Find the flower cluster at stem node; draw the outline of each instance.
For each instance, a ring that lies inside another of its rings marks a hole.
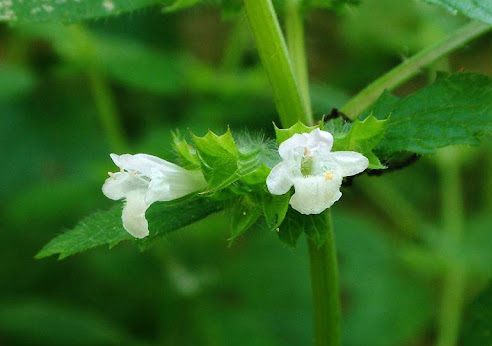
[[[295,192],[290,201],[290,205],[296,210],[303,214],[318,214],[330,207],[342,196],[340,189],[343,177],[356,175],[368,168],[369,162],[367,158],[359,153],[351,151],[344,151],[332,152],[333,136],[329,132],[316,129],[309,133],[295,134],[280,144],[279,153],[282,161],[273,168],[266,181],[269,192],[275,195],[282,195],[288,192],[294,185]]]

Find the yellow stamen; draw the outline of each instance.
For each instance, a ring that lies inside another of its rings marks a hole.
[[[326,181],[330,181],[332,180],[334,176],[332,172],[330,171],[326,171],[324,174],[324,178]]]

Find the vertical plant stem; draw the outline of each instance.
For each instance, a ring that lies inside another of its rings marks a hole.
[[[99,71],[95,68],[90,68],[88,72],[88,77],[91,89],[102,127],[105,133],[111,149],[116,152],[123,152],[126,147],[122,129],[120,124],[118,115],[111,91],[106,81]]]
[[[418,73],[421,68],[448,54],[473,39],[490,30],[492,26],[482,22],[474,21],[458,29],[442,40],[433,44],[411,57],[407,59],[401,64],[396,67],[373,82],[351,99],[341,110],[351,118],[354,119],[358,116],[369,106],[386,90],[392,90]]]
[[[273,91],[276,106],[283,126],[291,126],[299,120],[307,124],[312,123],[312,118],[307,106],[304,102],[298,87],[290,61],[284,38],[271,0],[244,0],[245,9],[254,36],[261,60],[269,78]]]
[[[81,26],[74,25],[69,28],[73,39],[76,44],[79,51],[79,56],[86,65],[87,71],[87,76],[90,88],[93,95],[95,104],[101,125],[111,150],[117,152],[123,152],[126,147],[125,139],[117,110],[111,90],[107,82],[105,77],[98,67],[95,56],[96,50],[90,36],[84,30]]]
[[[301,2],[298,0],[288,0],[285,5],[286,7],[286,16],[285,20],[287,41],[289,53],[295,76],[305,106],[311,117],[312,112],[309,90],[308,66],[306,56],[304,28],[303,18],[301,8]]]
[[[263,64],[268,73],[275,94],[277,107],[280,114],[283,126],[288,126],[300,120],[307,124],[313,124],[310,104],[306,63],[304,48],[304,30],[298,1],[288,4],[288,39],[292,60],[290,60],[274,9],[270,0],[245,0],[245,7],[257,44]],[[340,307],[338,281],[338,270],[334,236],[331,224],[331,213],[328,209],[322,217],[327,217],[330,225],[326,231],[326,240],[320,247],[313,240],[308,239],[313,297],[315,346],[340,346]],[[292,62],[296,68],[291,67]]]
[[[313,299],[314,323],[314,340],[316,346],[340,346],[340,336],[341,314],[339,288],[338,269],[336,246],[331,217],[331,210],[327,209],[322,216],[327,218],[326,238],[321,246],[311,239],[307,239],[310,262],[310,270]],[[304,25],[300,0],[286,0],[286,16],[285,20],[288,48],[299,90],[310,117],[312,118],[312,113],[309,89],[308,71],[305,50]]]
[[[327,217],[329,226],[326,230],[326,240],[320,248],[313,240],[308,239],[308,246],[310,261],[310,265],[311,279],[314,308],[314,320],[315,346],[339,346],[341,337],[340,325],[341,317],[337,256],[333,228],[331,220],[331,212],[329,208],[322,216]]]
[[[243,56],[245,49],[250,40],[250,34],[248,30],[248,25],[244,16],[239,16],[231,31],[227,40],[223,58],[222,63],[222,69],[227,72],[236,72],[241,64],[241,60]]]
[[[464,228],[464,217],[462,195],[462,183],[460,175],[460,161],[457,156],[456,148],[451,147],[442,150],[439,154],[439,162],[441,182],[442,214],[443,230],[448,240],[445,250],[450,251],[451,255],[455,256],[461,246]],[[459,332],[466,286],[466,271],[464,265],[459,259],[449,264],[443,282],[443,293],[441,303],[441,309],[439,317],[438,346],[456,346],[458,341]]]

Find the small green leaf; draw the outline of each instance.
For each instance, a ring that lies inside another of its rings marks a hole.
[[[231,132],[228,128],[226,133],[220,136],[210,131],[205,136],[201,137],[193,135],[193,140],[197,150],[198,155],[200,159],[203,173],[209,185],[211,191],[216,191],[224,188],[234,182],[239,178],[238,173],[239,168],[238,163],[239,157],[239,153]]]
[[[263,214],[265,219],[266,224],[269,230],[277,230],[283,222],[287,214],[289,206],[290,197],[291,197],[290,193],[282,195],[278,195],[264,194],[262,197],[261,202],[263,210]]]
[[[288,209],[285,219],[278,229],[278,233],[281,240],[291,246],[295,247],[301,234],[305,233],[307,237],[314,241],[315,244],[319,247],[323,245],[326,240],[327,229],[332,226],[328,224],[328,220],[324,214],[310,215],[303,215],[292,209]]]
[[[264,186],[266,178],[270,171],[270,167],[278,162],[278,155],[270,142],[261,136],[254,137],[249,135],[240,136],[237,145],[229,129],[225,134],[219,136],[209,131],[204,137],[193,136],[193,138],[205,177],[209,184],[209,192],[214,192],[229,187],[230,185],[239,181],[248,186],[247,190],[253,187],[258,188]]]
[[[373,151],[380,142],[384,135],[388,123],[388,119],[383,120],[379,120],[373,116],[369,116],[363,120],[358,119],[354,122],[346,133],[338,138],[335,137],[333,151],[353,151],[361,153],[369,159],[369,168],[374,169],[383,169],[385,168],[381,163],[379,159]]]
[[[451,145],[464,144],[478,144],[482,136],[492,134],[492,79],[485,76],[469,73],[459,73],[438,80],[432,85],[404,98],[400,99],[385,93],[366,114],[373,114],[379,119],[387,119],[386,130],[382,139],[375,151],[380,159],[390,158],[401,153],[411,153],[422,154],[431,153],[439,148]]]
[[[259,202],[253,197],[247,195],[237,201],[235,201],[231,209],[231,236],[229,240],[231,242],[251,228],[254,225],[261,215],[261,206]]]
[[[273,142],[262,137],[256,137],[256,138],[249,136],[245,141],[244,136],[239,138],[238,142],[239,152],[239,173],[241,181],[248,185],[264,186],[267,177],[271,170],[271,169],[279,160],[277,149]]]
[[[319,128],[319,126],[307,126],[300,122],[297,122],[297,123],[290,127],[286,129],[282,129],[278,128],[275,124],[275,130],[277,143],[280,144],[291,137],[295,134],[302,133],[307,133],[317,128]]]
[[[196,151],[186,140],[178,131],[175,132],[173,132],[173,142],[174,148],[180,159],[180,165],[188,169],[200,169],[200,161]]]
[[[125,240],[133,239],[123,228],[121,217],[121,204],[106,211],[99,211],[81,221],[75,228],[56,237],[43,247],[36,257],[38,259],[54,255],[58,255],[62,259],[72,255],[98,246],[105,245],[112,247]],[[134,241],[141,244],[147,243],[155,238],[166,234],[204,218],[209,215],[222,209],[222,205],[211,201],[192,197],[169,202],[154,203],[145,214],[149,224],[150,235],[146,238]]]
[[[304,230],[303,215],[302,215],[290,208],[288,210],[284,220],[282,224],[277,228],[277,232],[280,240],[281,240],[291,247],[295,247],[299,238]]]
[[[471,18],[480,20],[487,23],[492,24],[492,0],[424,0],[428,2],[428,3],[440,5],[446,8],[453,13],[460,13]]]
[[[316,246],[320,247],[326,242],[327,231],[329,227],[333,227],[329,223],[329,219],[323,213],[318,215],[311,215],[303,216],[304,226],[303,224],[304,231],[309,238],[315,242]]]
[[[131,11],[155,4],[161,3],[161,1],[155,0],[95,0],[73,1],[48,0],[38,1],[34,0],[26,1],[13,0],[11,1],[2,1],[0,8],[0,21],[23,22],[35,22],[54,21],[68,23],[80,21],[85,19],[98,18],[117,15],[122,13]]]

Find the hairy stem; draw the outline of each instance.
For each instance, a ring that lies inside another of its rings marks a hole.
[[[256,43],[262,63],[268,75],[273,91],[276,106],[283,126],[291,126],[299,120],[307,124],[312,123],[312,118],[307,106],[304,102],[300,92],[298,86],[290,61],[287,49],[273,5],[271,0],[244,0],[245,8]]]
[[[458,29],[442,40],[422,50],[373,82],[355,96],[341,109],[349,118],[354,119],[358,116],[368,107],[386,90],[391,90],[397,87],[418,73],[421,68],[431,63],[444,56],[491,29],[492,25],[474,21]]]
[[[447,248],[443,251],[449,251],[451,259],[455,257],[462,243],[464,227],[464,217],[462,197],[462,183],[460,175],[460,163],[457,155],[456,148],[451,147],[442,150],[439,154],[439,163],[441,182],[442,214],[443,231],[445,232],[445,241]],[[466,287],[466,269],[461,261],[457,260],[449,263],[443,282],[443,293],[441,303],[441,309],[439,317],[439,325],[437,346],[456,346],[458,341],[464,299]]]

